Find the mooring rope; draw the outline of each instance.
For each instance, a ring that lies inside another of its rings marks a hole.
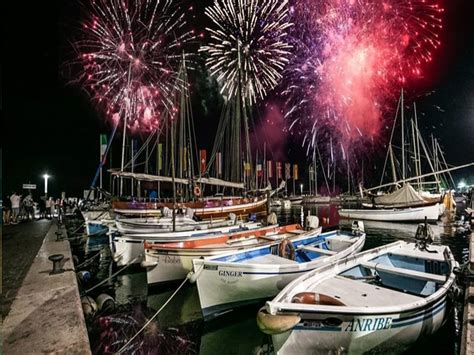
[[[188,275],[174,292],[164,304],[158,310],[143,326],[135,335],[126,342],[124,346],[118,350],[117,354],[118,354],[122,353],[137,336],[151,323],[166,306],[172,299],[177,293],[185,284],[188,281],[189,277],[189,273]]]
[[[99,252],[98,252],[93,256],[88,259],[87,259],[83,262],[75,267],[77,268],[75,269],[78,269],[89,263],[93,260],[102,253],[101,252],[100,250]]]
[[[131,338],[118,350],[117,354],[121,353],[128,348],[132,341],[150,324],[167,305],[173,298],[178,292],[186,283],[189,279],[193,284],[199,275],[204,265],[202,265],[200,270],[196,272],[190,271],[187,275],[186,277],[178,287],[168,299],[156,312],[140,329],[135,335]],[[194,280],[191,280],[191,279],[195,274]]]
[[[142,257],[142,254],[135,258],[130,262],[113,274],[107,278],[103,280],[94,286],[86,290],[82,293],[82,297],[83,296],[87,294],[98,287],[102,285],[110,279],[111,279],[130,266],[137,260]]]

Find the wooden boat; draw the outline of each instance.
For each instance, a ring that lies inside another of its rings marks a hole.
[[[369,351],[394,353],[404,351],[420,337],[435,333],[446,320],[448,291],[456,279],[452,269],[457,265],[448,246],[435,246],[399,241],[327,264],[295,280],[286,287],[258,313],[257,321],[261,331],[272,335],[272,340],[275,351],[280,354],[351,353],[364,353]]]
[[[142,266],[147,268],[147,280],[148,284],[153,284],[183,279],[193,269],[192,260],[198,258],[207,257],[220,254],[232,252],[238,252],[259,245],[267,245],[290,235],[297,235],[302,231],[302,227],[297,224],[282,226],[268,226],[257,229],[231,234],[227,234],[210,238],[195,238],[181,242],[171,243],[157,243],[146,241],[144,245],[145,251],[145,261],[142,262]]]
[[[436,222],[439,218],[439,204],[437,203],[433,205],[415,207],[395,208],[362,209],[340,209],[339,212],[340,217],[348,219],[355,219],[390,222],[422,222],[427,218],[428,222]]]
[[[115,223],[118,231],[123,234],[150,234],[167,232],[171,232],[173,229],[173,217],[149,217],[147,218],[125,218],[116,220]],[[195,230],[201,228],[207,228],[211,225],[213,226],[226,225],[230,222],[223,218],[210,221],[209,220],[203,221],[195,221],[193,218],[186,215],[179,215],[177,214],[175,218],[175,231],[184,231]]]
[[[331,200],[330,196],[317,195],[313,195],[311,196],[304,196],[302,202],[304,204],[328,204],[332,201]]]
[[[216,227],[210,223],[206,226],[200,226],[192,230],[176,231],[175,232],[165,231],[156,233],[140,234],[120,234],[112,232],[110,235],[110,241],[113,258],[119,266],[134,263],[139,263],[144,260],[144,240],[161,243],[170,242],[181,242],[193,238],[215,237],[224,234],[231,234],[246,231],[258,229],[263,227],[262,223],[256,222],[248,222],[236,224],[235,221],[228,220],[225,224],[220,222]]]
[[[211,197],[195,202],[191,202],[177,203],[177,208],[191,208],[194,212],[195,216],[204,220],[206,219],[227,217],[229,213],[233,213],[240,217],[246,217],[250,214],[266,214],[267,210],[267,197],[263,196],[250,198],[240,197]],[[173,208],[173,202],[160,202],[120,201],[113,201],[112,206],[115,213],[121,216],[141,217],[152,216],[160,216],[162,207]]]
[[[304,232],[295,238],[288,239],[265,246],[261,246],[237,252],[200,259],[193,259],[193,267],[195,274],[192,278],[196,280],[202,312],[205,318],[211,318],[231,310],[236,307],[271,297],[278,293],[284,286],[302,274],[319,267],[331,261],[345,257],[361,250],[365,241],[365,233],[356,232],[352,233],[345,233],[338,231],[327,232],[322,234],[317,230]]]

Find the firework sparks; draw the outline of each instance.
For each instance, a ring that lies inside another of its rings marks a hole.
[[[255,103],[258,98],[263,98],[269,90],[273,89],[281,78],[281,73],[288,61],[290,46],[287,39],[287,30],[290,26],[287,0],[215,0],[213,6],[206,8],[205,12],[215,25],[215,29],[207,28],[211,38],[210,43],[199,50],[208,54],[206,62],[211,75],[215,77],[221,88],[221,93],[229,99],[235,96],[241,90],[242,98],[250,103]]]
[[[105,110],[107,118],[113,121],[124,120],[132,131],[152,131],[158,127],[161,115],[164,111],[173,112],[172,94],[177,88],[176,72],[183,54],[183,45],[194,37],[193,31],[184,31],[185,22],[184,15],[172,0],[96,0],[86,6],[87,17],[82,26],[83,37],[74,44],[81,66],[80,82],[93,98]]]
[[[288,83],[282,92],[287,104],[287,117],[305,121],[310,125],[308,133],[314,137],[329,134],[338,139],[343,152],[362,139],[374,139],[379,135],[382,124],[383,114],[393,109],[394,98],[402,87],[407,88],[416,80],[423,77],[423,66],[432,60],[434,51],[440,46],[439,33],[442,27],[442,8],[433,0],[296,0],[291,12],[296,19],[293,37],[296,49],[295,59],[288,70]],[[312,143],[316,139],[307,139]]]

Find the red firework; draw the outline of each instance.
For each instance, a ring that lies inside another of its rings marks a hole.
[[[289,74],[290,83],[284,93],[289,104],[288,115],[294,118],[308,118],[312,125],[311,134],[316,137],[321,129],[332,131],[332,135],[337,138],[343,149],[347,149],[356,141],[367,138],[372,139],[379,135],[384,113],[393,109],[394,97],[402,88],[406,88],[419,79],[424,77],[423,66],[432,60],[434,51],[440,46],[439,34],[442,28],[442,18],[443,8],[434,0],[296,0],[293,9],[293,15],[297,17],[294,36],[298,53]]]

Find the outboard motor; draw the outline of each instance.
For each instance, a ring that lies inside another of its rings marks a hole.
[[[277,217],[275,212],[270,213],[267,217],[267,225],[276,225],[278,222]]]
[[[355,235],[359,235],[365,232],[364,224],[363,221],[354,221],[353,220],[351,229],[353,234]]]
[[[306,222],[305,229],[308,230],[313,230],[318,228],[319,226],[319,219],[317,216],[309,215],[306,218]]]
[[[429,252],[431,251],[427,249],[427,245],[431,244],[434,241],[433,232],[431,228],[428,224],[427,222],[427,218],[425,216],[425,222],[420,224],[419,225],[416,232],[415,237],[416,244],[419,249],[421,250],[425,250]]]

